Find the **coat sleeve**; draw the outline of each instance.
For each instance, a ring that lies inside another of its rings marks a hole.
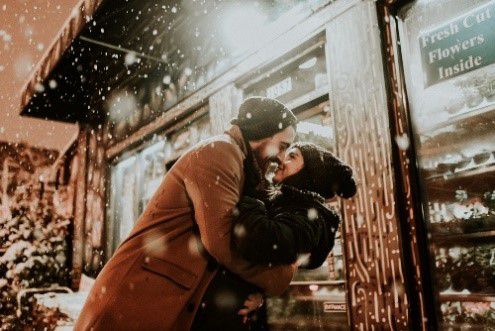
[[[334,246],[335,238],[340,222],[340,216],[335,211],[324,208],[318,208],[318,216],[317,218],[320,229],[319,233],[320,235],[316,245],[312,249],[308,260],[305,264],[301,265],[301,268],[308,269],[314,269],[320,267],[324,263]]]
[[[249,261],[259,264],[268,264],[277,265],[294,263],[300,254],[304,254],[311,253],[312,249],[317,246],[321,233],[321,220],[310,220],[307,215],[307,209],[305,214],[299,210],[294,211],[292,206],[286,206],[285,210],[272,216],[267,212],[264,203],[251,197],[243,196],[238,206],[239,210],[239,216],[234,220],[235,226],[233,240],[234,247],[239,251],[241,255]]]
[[[242,258],[239,254],[233,251],[231,245],[231,236],[233,217],[233,211],[239,199],[242,182],[243,158],[240,150],[229,142],[215,141],[200,147],[190,152],[188,166],[184,175],[185,188],[194,208],[195,219],[198,226],[201,240],[207,252],[222,265],[245,280],[261,288],[268,294],[279,295],[287,289],[296,269],[296,265],[283,265],[275,267],[256,266]]]

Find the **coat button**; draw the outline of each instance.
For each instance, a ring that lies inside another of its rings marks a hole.
[[[189,302],[187,306],[187,310],[192,313],[194,311],[195,307],[194,303],[193,302]]]

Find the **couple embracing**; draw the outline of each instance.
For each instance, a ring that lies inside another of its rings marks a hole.
[[[267,330],[266,308],[262,301],[265,295],[280,295],[286,290],[297,268],[316,268],[322,264],[331,250],[340,219],[336,213],[325,206],[325,200],[337,195],[343,198],[352,197],[357,191],[351,168],[323,148],[307,142],[296,142],[296,116],[278,100],[253,96],[242,103],[230,129],[223,134],[201,142],[183,155],[166,175],[130,234],[119,247],[98,276],[75,326],[76,330]],[[267,170],[274,161],[278,166],[273,174],[273,184],[267,180]]]

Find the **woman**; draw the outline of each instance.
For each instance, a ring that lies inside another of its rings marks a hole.
[[[238,205],[238,214],[234,222],[233,233],[233,244],[237,251],[247,260],[256,264],[272,265],[297,263],[303,268],[313,269],[319,267],[325,260],[334,244],[335,233],[340,222],[340,217],[332,210],[325,206],[324,201],[338,195],[344,198],[351,198],[356,192],[356,186],[352,173],[352,169],[329,152],[311,143],[294,143],[287,152],[284,161],[275,171],[273,180],[277,185],[267,192],[253,191],[248,179],[256,176],[248,173],[245,193]],[[196,316],[192,330],[267,330],[266,309],[260,309],[246,318],[245,314],[253,309],[252,305],[259,301],[252,294],[261,291],[225,269],[221,269],[214,278],[203,297],[201,307]],[[254,177],[253,183],[257,182]]]

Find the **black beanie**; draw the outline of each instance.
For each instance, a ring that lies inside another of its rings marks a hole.
[[[240,105],[239,110],[238,117],[232,120],[231,123],[240,127],[245,139],[250,141],[254,140],[258,140],[270,137],[290,126],[294,126],[297,122],[295,115],[283,104],[275,99],[256,96],[248,98]]]
[[[285,179],[283,183],[287,185],[291,185],[297,187],[301,184],[301,189],[306,189],[318,193],[326,199],[333,198],[336,194],[343,198],[349,198],[355,195],[357,190],[355,181],[353,177],[353,169],[344,163],[330,152],[312,143],[302,142],[297,142],[290,146],[295,147],[300,150],[304,160],[304,165],[302,170],[298,173]]]

